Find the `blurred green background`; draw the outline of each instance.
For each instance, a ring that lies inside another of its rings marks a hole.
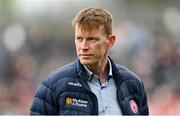
[[[103,7],[111,12],[114,20],[113,28],[113,32],[118,37],[115,45],[110,52],[110,56],[118,63],[134,71],[141,79],[144,82],[148,97],[148,101],[151,115],[156,114],[156,115],[163,114],[171,115],[180,114],[180,61],[180,0],[0,0],[0,114],[28,114],[32,99],[33,94],[41,81],[46,78],[49,73],[58,68],[76,59],[76,56],[74,42],[74,30],[71,25],[72,20],[79,10],[91,6],[99,6]]]

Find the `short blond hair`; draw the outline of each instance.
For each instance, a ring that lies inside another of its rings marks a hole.
[[[108,35],[107,36],[112,34],[112,17],[110,13],[104,9],[99,7],[88,7],[90,8],[86,8],[79,11],[79,12],[74,19],[72,23],[73,27],[77,26],[76,25],[82,29],[83,30],[88,31],[92,31],[94,29],[99,29],[100,26],[104,27],[103,28],[104,34]]]

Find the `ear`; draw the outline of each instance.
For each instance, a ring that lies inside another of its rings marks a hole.
[[[114,45],[116,38],[116,36],[112,34],[113,35],[109,35],[108,38],[108,47],[110,48]]]

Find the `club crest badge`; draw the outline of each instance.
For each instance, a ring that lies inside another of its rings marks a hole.
[[[133,113],[137,113],[138,111],[138,107],[135,101],[134,100],[130,100],[130,107]]]

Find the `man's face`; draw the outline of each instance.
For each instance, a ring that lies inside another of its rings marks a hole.
[[[104,57],[107,57],[108,51],[108,41],[107,36],[104,35],[102,31],[102,27],[98,28],[100,29],[95,29],[91,31],[86,31],[80,30],[82,29],[77,26],[75,28],[75,43],[77,55],[79,57],[81,64],[85,65],[94,66],[98,64]]]

